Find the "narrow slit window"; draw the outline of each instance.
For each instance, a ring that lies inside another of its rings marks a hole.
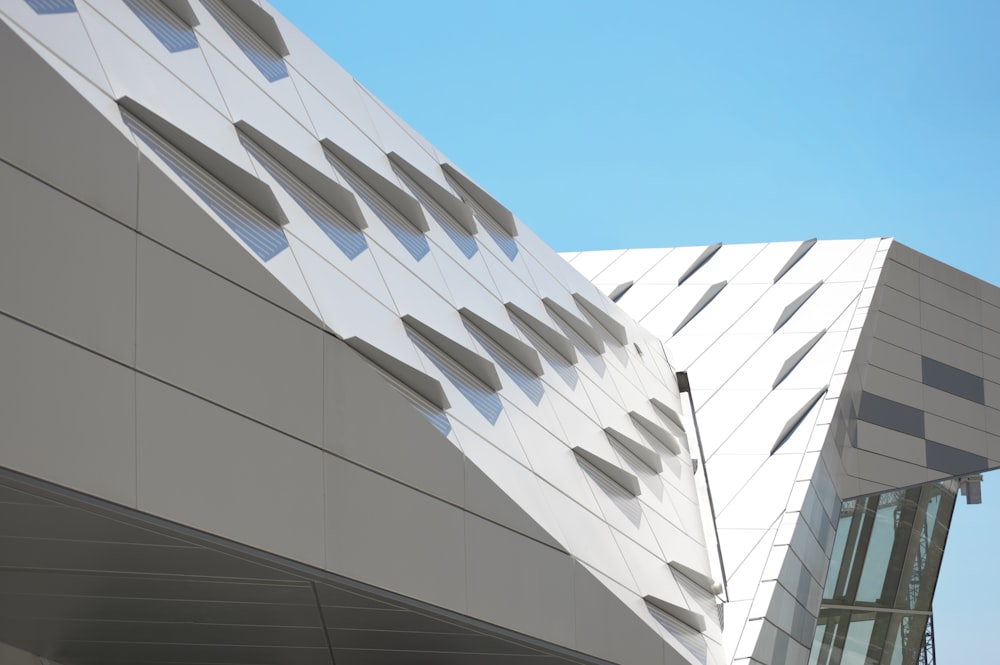
[[[269,261],[289,246],[283,231],[279,226],[146,125],[124,110],[122,115],[126,125],[184,181],[224,224],[263,261]]]
[[[430,250],[428,241],[422,232],[380,194],[337,157],[327,151],[326,158],[357,195],[385,225],[394,236],[413,258],[418,261],[425,257]]]
[[[353,259],[367,249],[367,243],[363,234],[340,213],[318,195],[276,159],[261,147],[248,138],[241,135],[241,141],[253,157],[281,186],[285,190],[324,233],[348,258]]]
[[[287,67],[281,55],[273,48],[241,18],[221,0],[203,0],[203,4],[223,29],[264,77],[267,81],[272,82],[288,77]]]
[[[198,48],[198,42],[192,28],[159,0],[124,0],[126,5],[169,52],[174,53]]]

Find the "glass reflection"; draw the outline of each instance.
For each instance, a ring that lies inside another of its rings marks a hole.
[[[843,501],[809,665],[913,665],[924,655],[926,631],[931,612],[931,603],[958,488],[956,481],[948,481]]]

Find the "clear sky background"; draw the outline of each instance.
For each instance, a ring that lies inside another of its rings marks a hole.
[[[1000,1],[772,2],[707,2],[544,0],[384,1],[270,0],[281,11],[372,92],[559,251],[887,236],[993,283],[1000,280]],[[1000,473],[985,477],[983,506],[958,505],[935,603],[938,663],[993,662],[1000,647]]]

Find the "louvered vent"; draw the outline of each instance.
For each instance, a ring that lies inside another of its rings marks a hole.
[[[429,244],[423,233],[427,228],[422,212],[417,215],[405,215],[371,184],[363,178],[339,156],[328,151],[326,155],[332,166],[357,195],[385,225],[386,227],[414,259],[419,261],[430,252]],[[413,199],[413,203],[419,210],[419,204]],[[400,195],[407,196],[400,190],[396,197]],[[380,183],[384,190],[387,185]]]
[[[257,32],[226,3],[221,0],[202,0],[204,6],[262,75],[270,82],[276,81],[288,77],[288,71],[282,56],[287,54],[287,49],[279,39],[272,39],[270,43]],[[247,5],[246,12],[265,13],[260,6],[246,0],[242,0],[242,4]],[[266,21],[262,16],[259,20]]]
[[[241,141],[255,159],[281,186],[336,246],[349,258],[353,259],[367,249],[367,243],[363,234],[351,222],[295,175],[284,165],[255,142],[246,137],[241,137]]]
[[[502,387],[495,369],[491,363],[420,322],[412,317],[403,317],[407,334],[417,347],[470,403],[485,418],[492,424],[496,422],[502,411],[502,404],[496,392]]]
[[[34,11],[38,14],[48,14],[71,13],[77,12],[74,0],[25,0],[26,4]]]
[[[191,26],[159,0],[124,0],[125,4],[168,51],[172,53],[198,48],[198,42]]]

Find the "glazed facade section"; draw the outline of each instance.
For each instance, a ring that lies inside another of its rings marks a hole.
[[[3,0],[0,4],[0,196],[5,204],[0,234],[0,613],[0,641],[62,663],[396,663],[435,662],[722,663],[722,636],[676,380],[661,346],[503,207],[394,115],[268,6],[245,0]]]

